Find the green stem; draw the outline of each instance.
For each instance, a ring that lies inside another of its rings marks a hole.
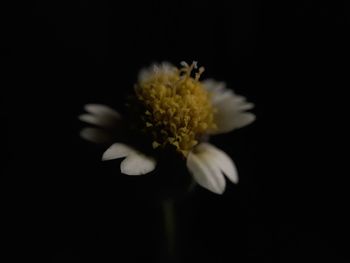
[[[169,199],[162,201],[162,205],[164,220],[164,226],[166,241],[167,249],[167,253],[169,257],[170,262],[176,262],[176,244],[175,240],[176,236],[175,219],[175,212],[174,201],[170,199]]]

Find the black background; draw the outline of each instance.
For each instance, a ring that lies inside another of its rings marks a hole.
[[[345,112],[349,50],[349,4],[344,1],[304,1],[288,3],[257,1],[131,1],[114,1],[37,1],[27,5],[24,10],[17,6],[3,22],[3,84],[1,113],[6,124],[4,144],[4,174],[1,179],[5,250],[12,256],[4,262],[18,262],[20,257],[46,262],[166,262],[162,257],[164,242],[159,204],[152,197],[154,177],[132,178],[119,174],[119,161],[106,163],[99,162],[103,149],[82,141],[77,134],[83,126],[77,119],[84,104],[94,102],[106,104],[118,109],[125,93],[131,89],[139,69],[156,61],[169,61],[173,63],[196,60],[207,69],[204,76],[226,81],[230,87],[256,104],[257,121],[248,127],[211,140],[235,159],[240,175],[240,184],[229,184],[224,195],[219,196],[198,188],[195,194],[177,203],[181,262],[295,262],[301,260],[316,262],[322,259],[333,262],[349,262],[348,172],[344,169],[347,152],[342,136],[347,119],[340,113]]]

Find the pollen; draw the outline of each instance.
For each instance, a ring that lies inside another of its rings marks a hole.
[[[151,135],[153,148],[172,146],[185,157],[194,146],[197,145],[200,139],[211,130],[216,128],[214,121],[214,109],[211,102],[210,96],[201,83],[199,79],[204,70],[204,67],[197,69],[196,61],[190,65],[182,61],[180,69],[169,65],[157,66],[151,71],[144,74],[144,77],[139,80],[135,87],[136,97],[140,101],[144,108],[141,118],[144,124],[144,130]]]

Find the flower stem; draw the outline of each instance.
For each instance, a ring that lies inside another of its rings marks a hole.
[[[170,199],[167,199],[162,202],[163,215],[164,219],[164,229],[166,241],[167,254],[169,258],[169,262],[176,262],[176,236],[175,211],[174,200]]]

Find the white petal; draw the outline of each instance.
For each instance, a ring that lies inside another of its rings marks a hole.
[[[156,76],[158,74],[171,74],[176,72],[176,67],[171,64],[172,63],[166,62],[164,62],[160,64],[155,63],[153,64],[149,67],[142,69],[139,73],[138,77],[138,81],[141,82],[146,81],[152,77]]]
[[[119,113],[113,109],[105,105],[97,104],[88,104],[84,106],[84,107],[86,111],[93,114],[93,115],[102,116],[107,116],[116,119],[120,119],[121,117]]]
[[[118,124],[119,120],[114,117],[107,115],[102,116],[102,115],[83,114],[78,117],[80,120],[85,122],[91,124],[106,128],[112,128],[118,126]]]
[[[235,117],[236,119],[234,123],[235,125],[234,129],[240,128],[250,124],[255,121],[256,117],[254,114],[245,112],[246,113],[237,114],[239,115]]]
[[[136,150],[124,144],[120,143],[115,143],[109,147],[104,153],[102,157],[102,159],[103,161],[121,158],[126,157],[131,154],[136,152]]]
[[[105,143],[109,143],[113,140],[112,135],[100,129],[94,128],[85,128],[81,130],[80,135],[83,138],[91,142],[103,144]]]
[[[207,152],[207,154],[218,167],[228,178],[231,182],[236,183],[238,183],[238,173],[235,165],[231,158],[223,151],[211,144],[207,143],[202,143],[197,146],[197,150],[204,152]]]
[[[217,107],[228,106],[232,108],[232,110],[237,111],[243,111],[248,109],[252,109],[254,106],[254,104],[252,103],[247,102],[245,97],[235,94],[232,92],[226,92],[222,94],[224,95],[218,95],[219,99],[219,103],[213,103],[213,104],[217,109]]]
[[[132,175],[142,175],[150,172],[154,170],[156,166],[156,162],[154,158],[145,155],[139,152],[133,148],[127,145],[120,143],[115,143],[107,149],[104,153],[102,157],[103,161],[127,157],[121,163],[120,169],[123,174]]]
[[[204,152],[198,151],[200,152],[190,152],[187,158],[187,166],[189,170],[198,184],[207,189],[217,194],[221,194],[224,192],[226,183],[223,175],[220,171],[211,160],[208,155]]]
[[[121,166],[121,171],[123,174],[132,175],[143,175],[148,173],[154,170],[156,166],[156,162],[154,158],[144,155],[140,153],[131,153],[126,159],[122,161]]]
[[[215,114],[215,122],[217,126],[217,130],[212,131],[211,134],[217,134],[230,132],[235,129],[237,129],[245,126],[251,123],[256,119],[255,115],[251,113],[243,112],[234,113],[230,112],[222,111],[222,112]]]
[[[235,129],[243,127],[251,123],[255,120],[255,115],[244,111],[254,108],[254,104],[246,101],[245,97],[236,94],[231,90],[227,89],[224,82],[218,82],[214,80],[211,79],[203,81],[204,86],[212,96],[212,103],[216,110],[214,114],[214,120],[217,125],[217,129],[209,133],[213,134],[217,134],[229,132]]]
[[[255,105],[253,103],[245,102],[243,103],[239,106],[239,109],[242,111],[253,109]]]
[[[207,79],[202,81],[203,86],[210,92],[213,92],[218,93],[224,90],[226,90],[226,86],[225,82],[220,82],[213,79]]]
[[[202,82],[202,83],[205,89],[211,94],[212,98],[212,103],[215,105],[220,103],[222,99],[226,98],[227,96],[230,97],[233,93],[233,91],[226,88],[226,83],[224,82],[219,82],[212,79],[207,79]]]

